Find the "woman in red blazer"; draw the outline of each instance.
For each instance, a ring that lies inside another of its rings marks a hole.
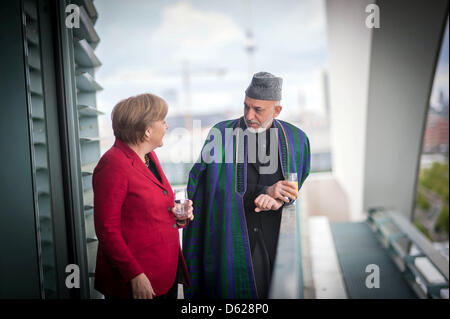
[[[189,285],[189,277],[180,246],[178,229],[187,225],[193,218],[191,200],[186,219],[177,221],[174,214],[174,194],[168,181],[153,150],[163,144],[162,140],[167,128],[165,120],[168,106],[164,100],[152,94],[143,94],[120,101],[112,110],[112,122],[116,142],[101,158],[93,173],[94,209],[95,230],[99,241],[95,274],[95,288],[109,298],[128,298],[145,299],[157,296],[164,298],[177,298],[178,282]]]

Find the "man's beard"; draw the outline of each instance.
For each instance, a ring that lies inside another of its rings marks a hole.
[[[247,126],[247,129],[252,133],[261,133],[268,129],[270,125],[272,120],[273,120],[273,117],[269,118],[266,122],[267,123],[264,123],[259,127],[255,129],[255,128],[250,127],[245,118],[244,116],[244,120]],[[258,124],[260,123],[256,123],[254,124]]]

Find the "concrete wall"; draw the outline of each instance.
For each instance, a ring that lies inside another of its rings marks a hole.
[[[373,30],[372,43],[366,137],[366,150],[364,180],[364,209],[377,205],[392,206],[406,217],[411,219],[414,206],[417,174],[420,161],[424,129],[436,64],[439,56],[440,44],[448,13],[447,9],[448,1],[396,1],[383,0],[377,1],[381,14],[381,28]]]
[[[333,172],[336,178],[348,195],[352,219],[357,219],[363,205],[363,185],[366,124],[367,113],[370,52],[372,32],[365,25],[366,14],[364,8],[373,1],[331,0],[326,4],[330,96],[330,131],[333,159]]]
[[[372,206],[391,206],[411,219],[415,194],[415,188],[427,109],[434,71],[440,47],[440,43],[448,13],[448,0],[427,1],[393,0],[375,1],[380,8],[380,28],[368,29],[364,23],[368,15],[365,11],[366,6],[373,1],[327,0],[329,65],[330,69],[331,129],[334,161],[333,165],[337,179],[348,193],[352,220],[364,218],[363,211]]]

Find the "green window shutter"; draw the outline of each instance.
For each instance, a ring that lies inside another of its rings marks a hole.
[[[100,298],[102,295],[93,288],[98,240],[95,233],[93,215],[93,205],[92,174],[100,156],[100,143],[101,139],[99,135],[98,116],[104,114],[97,109],[96,96],[96,92],[102,90],[101,85],[95,81],[95,70],[102,65],[95,53],[95,49],[100,40],[98,35],[95,30],[94,25],[98,16],[94,5],[91,0],[76,0],[71,3],[78,5],[80,9],[80,28],[73,28],[73,53],[75,68],[76,98],[76,106],[78,117],[78,131],[80,152],[81,174],[83,193],[83,202],[85,226],[86,244],[87,257],[91,298]]]
[[[29,113],[33,177],[34,203],[36,214],[36,223],[38,243],[38,259],[39,257],[42,297],[45,298],[57,298],[57,277],[55,259],[55,245],[53,231],[51,196],[48,155],[48,146],[46,132],[46,118],[43,94],[43,80],[41,66],[41,46],[39,36],[39,26],[37,5],[36,0],[25,0],[23,7],[23,11],[25,34],[25,49],[27,89],[27,96],[29,108]]]

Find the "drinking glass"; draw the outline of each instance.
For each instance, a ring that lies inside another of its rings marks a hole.
[[[298,191],[298,182],[297,173],[287,173],[286,179],[284,179],[290,182],[295,183],[296,188]]]
[[[285,180],[286,180],[294,184],[297,191],[298,193],[298,182],[297,173],[287,173]]]
[[[187,194],[187,190],[184,186],[183,188],[174,189],[175,199],[175,214],[177,218],[181,219],[187,217],[188,205],[189,202]]]

